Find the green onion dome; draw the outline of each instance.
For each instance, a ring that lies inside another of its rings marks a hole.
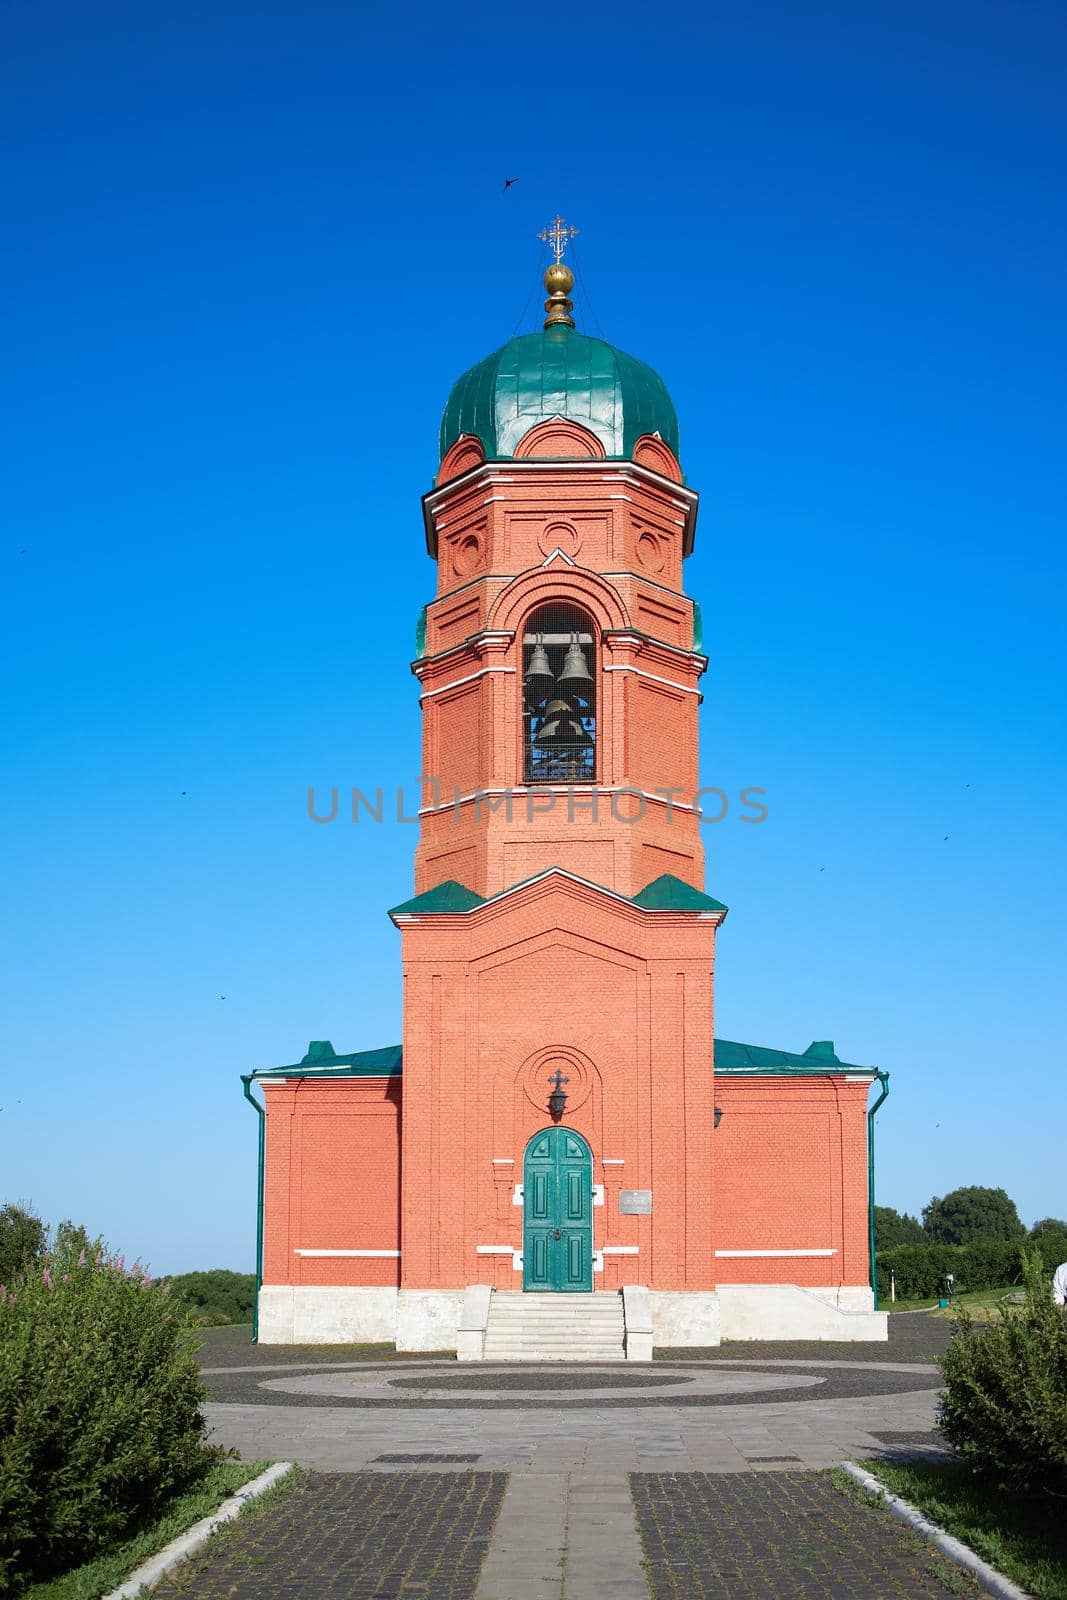
[[[679,450],[677,414],[662,379],[650,367],[601,340],[583,335],[563,321],[538,332],[514,338],[461,376],[454,384],[443,415],[440,432],[441,458],[462,435],[474,435],[481,441],[488,459],[511,459],[521,438],[537,423],[561,416],[586,428],[600,440],[609,459],[628,459],[641,435],[658,434],[677,458]]]

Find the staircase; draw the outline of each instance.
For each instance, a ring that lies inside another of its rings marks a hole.
[[[545,1361],[625,1361],[623,1301],[618,1292],[581,1293],[493,1292],[485,1330],[484,1361]]]

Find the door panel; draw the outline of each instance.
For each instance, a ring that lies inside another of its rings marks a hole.
[[[592,1291],[592,1162],[590,1150],[581,1137],[561,1128],[553,1128],[536,1135],[528,1145],[524,1161],[524,1288],[570,1292]]]

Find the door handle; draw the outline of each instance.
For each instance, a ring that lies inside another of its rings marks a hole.
[[[554,1233],[554,1237],[557,1241],[561,1238],[561,1230],[557,1228]]]

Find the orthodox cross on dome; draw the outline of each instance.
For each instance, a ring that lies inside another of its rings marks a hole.
[[[553,250],[556,263],[560,262],[566,248],[567,243],[580,232],[576,227],[568,226],[563,218],[558,213],[552,223],[540,232],[539,236],[542,241],[550,243]]]
[[[558,325],[564,325],[571,328],[575,325],[571,315],[573,304],[568,296],[574,284],[574,275],[561,259],[568,242],[578,234],[579,229],[568,225],[558,213],[552,223],[540,232],[539,237],[551,246],[554,253],[554,263],[549,266],[543,279],[549,296],[544,305],[548,315],[543,327],[546,331]]]

